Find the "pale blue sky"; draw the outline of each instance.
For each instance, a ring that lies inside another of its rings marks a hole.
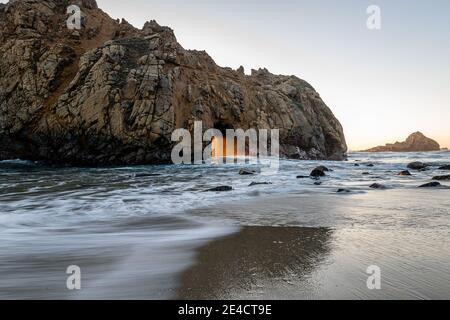
[[[450,0],[417,1],[395,0],[341,0],[193,0],[189,1],[177,0],[97,0],[100,7],[114,18],[124,18],[137,27],[142,27],[145,21],[153,19],[174,29],[179,42],[187,49],[206,50],[219,65],[236,68],[243,65],[246,69],[264,67],[277,74],[295,74],[311,83],[343,124],[350,149],[360,149],[404,139],[411,133],[418,130],[435,139],[443,146],[450,146]],[[380,6],[382,15],[382,30],[372,32],[366,28],[367,7],[373,4]]]

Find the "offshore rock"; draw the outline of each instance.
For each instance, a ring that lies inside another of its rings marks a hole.
[[[440,151],[440,145],[435,141],[427,137],[420,132],[412,133],[404,142],[397,142],[393,144],[388,144],[384,146],[380,146],[367,150],[367,152],[417,152],[436,151]]]

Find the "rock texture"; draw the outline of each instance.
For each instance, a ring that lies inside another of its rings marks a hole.
[[[411,162],[413,163],[410,163],[406,166],[410,169],[417,170],[425,170],[428,166],[427,164],[420,162]]]
[[[386,144],[386,146],[379,146],[365,151],[367,152],[417,152],[436,151],[440,151],[440,145],[435,141],[427,137],[420,132],[417,132],[412,134],[407,138],[405,142],[397,142],[393,144]]]
[[[69,1],[80,5],[83,15],[81,30],[69,30],[66,25],[68,0],[16,0],[0,7],[0,159],[18,158],[81,165],[94,165],[160,163],[169,162],[172,148],[171,135],[174,129],[185,128],[193,131],[194,121],[203,121],[203,128],[280,129],[281,154],[287,158],[343,160],[347,149],[342,126],[311,85],[295,76],[279,76],[271,74],[265,69],[253,70],[250,76],[244,74],[243,68],[236,70],[218,67],[206,52],[184,50],[177,41],[172,30],[153,21],[147,22],[142,29],[136,29],[124,20],[116,21],[100,10],[94,0]]]

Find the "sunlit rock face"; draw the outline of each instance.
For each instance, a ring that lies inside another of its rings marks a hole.
[[[172,146],[171,135],[175,129],[184,128],[193,131],[195,121],[202,121],[204,130],[215,127],[218,122],[230,128],[280,129],[280,156],[301,159],[344,159],[347,148],[341,125],[310,84],[294,76],[276,76],[264,69],[252,70],[251,75],[246,75],[243,69],[220,68],[206,52],[184,50],[177,41],[172,30],[150,20],[140,31],[124,21],[116,21],[100,10],[94,0],[77,1],[82,11],[82,30],[68,30],[67,25],[67,1],[46,0],[42,1],[18,0],[0,8],[0,159],[17,158],[83,165],[136,164],[143,163],[170,163]]]

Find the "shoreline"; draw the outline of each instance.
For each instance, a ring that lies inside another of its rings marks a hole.
[[[196,249],[195,263],[178,276],[179,285],[176,298],[192,300],[201,299],[287,299],[450,299],[450,286],[448,271],[450,267],[450,227],[444,219],[445,211],[437,210],[421,210],[418,206],[413,212],[397,206],[397,200],[406,196],[419,198],[416,205],[426,207],[434,202],[419,190],[386,190],[388,191],[340,196],[326,195],[316,195],[314,200],[307,194],[296,194],[272,196],[260,201],[253,200],[230,204],[219,210],[208,208],[193,210],[193,216],[215,219],[229,219],[242,228],[236,233],[216,239]],[[366,283],[369,276],[366,272],[368,267],[373,265],[380,266],[382,273],[382,290],[369,290]],[[282,213],[285,218],[281,222],[276,216]],[[377,205],[383,199],[389,199],[381,206]],[[320,221],[312,225],[311,220]],[[259,213],[254,217],[250,216],[255,212]],[[442,208],[450,204],[443,203]]]

